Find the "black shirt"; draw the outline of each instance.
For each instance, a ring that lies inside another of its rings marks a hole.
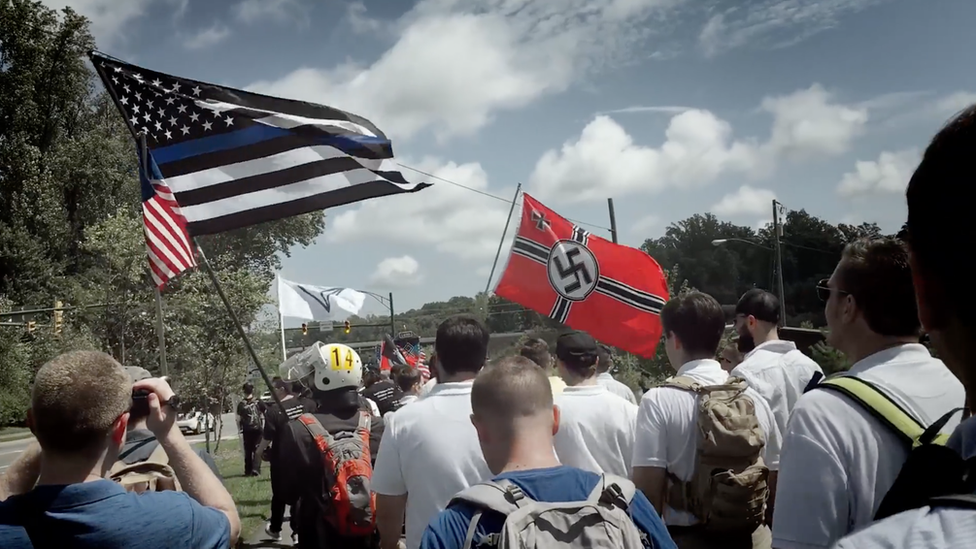
[[[305,426],[297,421],[289,421],[280,432],[276,442],[281,456],[279,471],[280,476],[276,493],[295,509],[297,503],[297,533],[304,547],[334,548],[339,547],[347,548],[369,547],[376,540],[353,540],[340,538],[325,520],[324,468],[322,455]],[[354,431],[358,426],[360,411],[370,412],[369,404],[355,391],[347,391],[324,398],[313,414],[329,434]],[[384,429],[383,419],[371,416],[370,443],[371,460],[375,461]]]
[[[371,385],[363,390],[363,396],[375,402],[379,411],[381,416],[391,411],[394,411],[399,408],[399,402],[403,395],[398,386],[391,380],[384,379]]]
[[[276,439],[278,433],[282,431],[288,422],[297,418],[304,413],[315,410],[317,406],[315,402],[302,397],[290,397],[281,401],[285,409],[285,414],[282,414],[281,408],[275,403],[267,407],[265,414],[265,419],[263,433],[263,438],[271,443],[269,451],[271,460],[277,460],[278,446]]]

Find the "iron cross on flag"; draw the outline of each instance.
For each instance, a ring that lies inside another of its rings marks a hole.
[[[656,261],[643,251],[617,244],[593,235],[555,213],[527,194],[523,194],[521,221],[506,268],[495,290],[495,294],[545,315],[571,328],[586,331],[601,342],[644,357],[653,356],[662,331],[659,314],[669,297],[664,273]]]

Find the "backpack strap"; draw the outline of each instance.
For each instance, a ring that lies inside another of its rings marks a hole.
[[[820,383],[824,376],[822,372],[816,370],[808,383],[805,387],[803,391],[804,394],[809,391],[817,387]]]
[[[953,507],[976,510],[976,494],[961,494],[959,495],[943,496],[930,499],[928,504],[932,507]]]
[[[955,413],[963,408],[953,409],[927,428],[890,397],[872,383],[854,376],[844,375],[823,380],[816,387],[835,391],[844,394],[859,404],[896,433],[908,444],[913,447],[932,443],[944,446],[950,436],[939,432]]]
[[[602,503],[610,505],[615,505],[625,510],[628,508],[636,492],[636,487],[629,479],[611,474],[604,473],[587,498],[587,501],[591,503]]]
[[[471,486],[454,496],[448,504],[448,508],[455,503],[467,503],[475,506],[477,510],[473,516],[467,530],[463,549],[471,549],[477,531],[477,527],[485,510],[494,511],[506,517],[520,508],[536,502],[528,497],[516,484],[507,479],[500,479],[487,481]]]
[[[701,392],[702,386],[697,381],[690,377],[686,376],[678,376],[670,379],[665,382],[665,386],[667,386],[697,393]]]

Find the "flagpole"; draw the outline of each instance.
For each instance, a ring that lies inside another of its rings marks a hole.
[[[159,353],[161,376],[168,376],[168,366],[166,354],[165,333],[164,328],[161,292],[159,286],[154,287],[156,314],[156,328],[158,340]],[[144,176],[147,180],[151,181],[151,175],[149,170],[148,149],[145,131],[139,135],[138,143],[140,150],[140,158],[141,166]]]
[[[194,237],[193,243],[200,257],[202,264],[227,311],[252,360],[257,368],[262,378],[266,384],[273,399],[283,414],[287,415],[286,411],[277,393],[273,388],[271,380],[262,365],[260,360],[249,339],[236,313],[230,303],[219,281],[202,248]]]
[[[284,317],[281,311],[281,280],[280,275],[277,276],[278,284],[277,290],[278,294],[279,324],[280,330],[282,357],[283,361],[287,360],[286,340],[285,336]]]
[[[484,293],[487,294],[491,287],[491,282],[500,256],[510,223],[521,189],[521,183],[518,183],[517,187],[506,222],[496,253],[494,260],[488,279]]]

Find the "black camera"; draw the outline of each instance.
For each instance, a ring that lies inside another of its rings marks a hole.
[[[144,389],[137,389],[132,391],[132,405],[130,408],[130,417],[141,418],[149,415],[149,410],[148,397],[151,391]]]

